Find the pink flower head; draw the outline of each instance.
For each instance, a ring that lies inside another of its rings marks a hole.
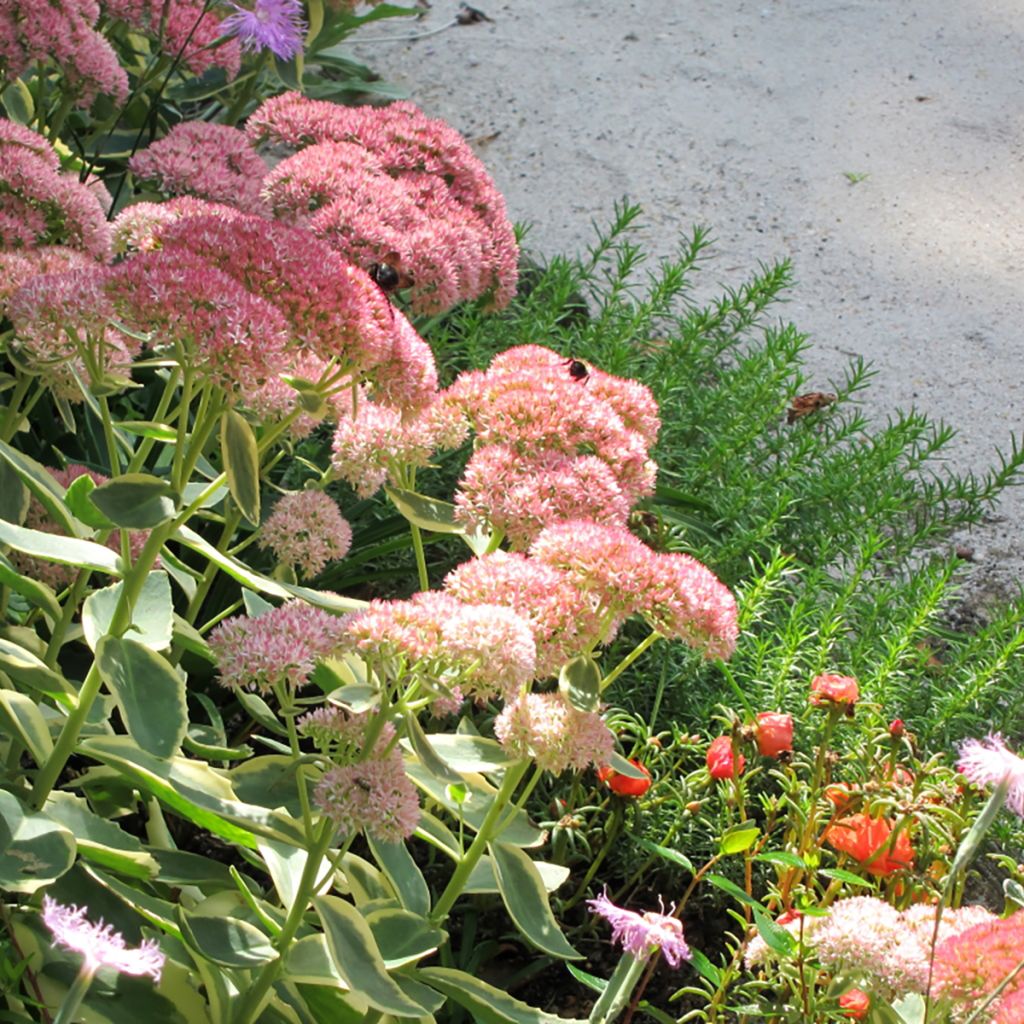
[[[113,246],[116,254],[137,251],[149,251],[160,247],[162,240],[162,231],[168,225],[189,217],[214,216],[229,220],[244,215],[236,207],[187,196],[181,196],[161,203],[141,202],[125,207],[116,217],[113,224]]]
[[[685,553],[660,554],[648,563],[641,610],[653,627],[669,638],[677,638],[703,652],[708,659],[731,657],[738,638],[737,604],[734,597],[727,587],[704,565]]]
[[[983,740],[968,740],[961,745],[958,769],[973,785],[980,787],[996,787],[1005,780],[1009,785],[1006,804],[1018,817],[1024,818],[1024,759],[1010,751],[1000,734],[991,734]]]
[[[530,625],[511,608],[483,604],[461,606],[456,614],[442,623],[442,657],[453,661],[460,672],[459,680],[463,689],[472,697],[482,701],[497,695],[511,701],[533,679],[536,669],[536,646]]]
[[[539,768],[557,774],[569,768],[583,770],[592,764],[599,767],[610,762],[615,740],[603,719],[597,713],[580,711],[568,703],[560,693],[528,694],[520,696],[505,707],[494,722],[495,734],[504,747],[514,756],[521,758],[532,756]]]
[[[815,705],[844,706],[852,715],[852,709],[859,698],[859,688],[856,678],[831,674],[817,675],[811,682],[810,702]]]
[[[405,601],[372,601],[367,609],[348,616],[345,621],[346,643],[361,653],[401,659],[410,664],[437,657],[441,646],[444,623],[457,614],[460,608],[459,602],[447,594],[436,592],[422,592]]]
[[[1024,955],[1024,913],[1019,911],[1002,920],[997,919],[978,924],[942,942],[935,951],[934,981],[939,992],[943,995],[972,1004],[983,1000],[1017,967]],[[1024,990],[1024,975],[1018,973],[1003,992],[1002,999]]]
[[[337,254],[306,231],[256,217],[187,216],[163,227],[159,233],[164,252],[184,257],[190,253],[223,272],[253,294],[274,305],[284,314],[298,351],[309,352],[326,361],[333,360],[338,372],[364,372],[393,356],[395,323],[390,303],[365,272],[345,263]]]
[[[196,255],[171,249],[157,251],[139,253],[115,267],[110,276],[108,290],[119,318],[138,332],[153,334],[154,347],[159,344],[164,354],[181,357],[240,403],[287,367],[288,327],[278,307],[250,291]]]
[[[395,748],[387,757],[370,759],[330,769],[323,775],[314,788],[313,801],[320,811],[334,822],[343,836],[362,831],[384,842],[399,842],[413,834],[418,825],[420,817],[419,799],[415,788],[405,772],[400,751]]]
[[[71,270],[96,270],[97,264],[95,260],[81,251],[64,246],[43,246],[33,249],[26,248],[12,251],[0,252],[0,310],[4,310],[9,299],[19,288],[38,276],[61,273]]]
[[[251,11],[232,2],[235,12],[224,19],[220,27],[224,33],[237,36],[244,50],[255,51],[267,49],[283,61],[288,61],[302,51],[304,34],[306,27],[302,17],[302,5],[300,0],[256,0]]]
[[[400,310],[394,309],[393,314],[393,345],[389,356],[374,366],[370,383],[374,400],[401,409],[405,416],[422,411],[434,401],[438,392],[438,377],[433,351]]]
[[[166,0],[150,0],[150,34],[162,39],[164,52],[177,58],[180,54],[182,64],[196,76],[200,76],[210,68],[221,67],[230,81],[238,74],[241,62],[241,50],[238,40],[234,38],[222,40],[226,34],[223,20],[214,14],[203,0],[172,0],[168,7]]]
[[[570,519],[591,518],[604,525],[623,527],[628,517],[632,501],[623,493],[612,467],[594,455],[570,456],[554,451],[540,451],[531,457],[506,444],[489,444],[478,449],[469,459],[455,496],[456,518],[466,525],[501,530],[514,550],[526,548],[544,527]]]
[[[260,213],[264,209],[259,197],[260,184],[267,167],[250,145],[244,133],[233,127],[201,121],[187,121],[174,126],[168,134],[131,158],[129,166],[137,178],[152,182],[162,191],[171,195],[191,194],[200,198],[233,206],[245,211]]]
[[[662,912],[656,913],[651,911],[640,913],[618,907],[603,893],[594,899],[588,900],[587,905],[594,912],[603,917],[611,924],[613,931],[613,941],[620,943],[624,950],[637,960],[644,961],[659,949],[672,968],[677,968],[682,961],[690,959],[692,954],[685,940],[682,923],[675,917]]]
[[[137,949],[127,949],[122,935],[101,921],[95,924],[86,919],[86,908],[59,904],[47,896],[43,896],[42,920],[53,934],[56,945],[81,954],[84,958],[83,969],[90,976],[102,967],[110,967],[122,973],[138,976],[149,975],[154,982],[159,982],[166,957],[160,950],[155,940],[145,939]]]
[[[466,604],[497,604],[511,608],[528,622],[533,632],[537,650],[536,675],[541,678],[557,673],[563,664],[606,637],[607,628],[589,596],[576,587],[567,573],[517,553],[495,552],[462,564],[449,574],[444,583],[444,590]]]
[[[345,624],[344,619],[299,601],[290,601],[257,617],[236,616],[218,625],[209,636],[209,645],[216,661],[223,686],[242,687],[268,693],[276,686],[285,684],[297,689],[307,684],[318,660],[340,652]]]
[[[308,490],[286,494],[278,500],[271,514],[259,529],[259,545],[263,548],[271,548],[282,563],[300,568],[306,577],[315,576],[331,561],[343,558],[351,546],[352,532],[348,522],[342,517],[337,505],[329,496],[320,491]]]
[[[329,240],[345,257],[362,268],[396,254],[412,281],[408,297],[416,312],[438,311],[464,299],[485,295],[496,308],[507,305],[516,289],[518,249],[503,200],[483,166],[460,135],[444,122],[429,119],[411,103],[398,103],[385,107],[344,107],[291,93],[269,99],[250,118],[246,129],[254,142],[269,140],[309,149],[283,161],[265,180],[265,195],[277,215],[308,223],[314,233]]]

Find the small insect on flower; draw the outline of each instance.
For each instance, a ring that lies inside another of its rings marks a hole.
[[[570,357],[562,364],[568,367],[569,376],[577,382],[584,383],[589,379],[590,373],[589,369],[585,363],[579,360]]]
[[[385,295],[411,287],[414,283],[414,279],[404,268],[399,253],[393,251],[386,254],[382,261],[370,263],[366,268],[369,276]]]

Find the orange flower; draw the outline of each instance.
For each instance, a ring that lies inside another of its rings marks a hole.
[[[839,813],[846,811],[851,805],[855,794],[850,784],[845,782],[839,782],[826,787],[823,794],[826,799],[835,806]]]
[[[907,830],[901,829],[889,847],[894,826],[883,816],[874,818],[865,813],[859,813],[839,819],[825,830],[822,838],[835,848],[857,860],[870,874],[882,876],[913,866],[914,853]]]
[[[815,677],[812,681],[810,700],[815,705],[827,704],[846,705],[851,708],[857,701],[859,697],[859,690],[856,678],[845,676],[826,674]]]
[[[759,752],[764,756],[776,758],[782,753],[792,751],[794,725],[792,715],[774,712],[760,712],[757,716],[757,723],[755,727],[755,733]]]
[[[861,1020],[866,1017],[870,1009],[870,997],[862,989],[852,988],[839,997],[839,1005],[846,1016],[856,1020]]]
[[[615,794],[623,796],[638,797],[647,792],[651,785],[651,776],[647,768],[636,759],[630,758],[629,763],[644,773],[646,778],[634,778],[617,772],[610,766],[603,766],[598,773],[599,779],[607,785]]]
[[[742,774],[746,762],[743,753],[738,753],[738,761],[734,760],[732,736],[722,735],[711,742],[707,751],[706,761],[709,772],[713,779],[727,779],[733,777],[735,764],[735,774]]]

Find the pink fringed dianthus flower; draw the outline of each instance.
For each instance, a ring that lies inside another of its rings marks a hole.
[[[413,834],[419,823],[420,810],[417,792],[405,772],[400,751],[395,748],[389,755],[331,768],[323,775],[314,788],[313,799],[315,806],[334,822],[341,834],[346,836],[362,831],[383,842],[399,842]]]
[[[603,766],[610,762],[614,748],[614,739],[607,725],[597,713],[581,711],[569,704],[561,694],[557,693],[523,694],[507,705],[494,721],[494,731],[501,744],[517,759],[532,756],[539,768],[557,775],[566,769],[583,770],[590,765]]]
[[[346,620],[299,601],[290,601],[256,617],[236,616],[218,625],[209,635],[209,645],[216,661],[222,684],[228,687],[236,686],[268,693],[276,686],[285,684],[296,690],[306,684],[318,661],[340,652]]]
[[[691,958],[692,954],[685,940],[682,923],[675,917],[661,912],[634,912],[618,907],[605,894],[587,901],[588,907],[611,924],[613,931],[613,940],[636,960],[645,961],[659,949],[672,968],[677,968],[682,962]]]
[[[259,196],[260,185],[267,168],[259,155],[252,149],[244,133],[233,127],[201,121],[187,121],[174,126],[168,134],[131,158],[129,165],[136,177],[153,182],[162,191],[170,195],[190,194],[203,199],[236,207],[246,212],[261,213],[264,208]]]
[[[254,0],[252,11],[231,1],[234,11],[220,24],[224,34],[237,36],[243,49],[254,52],[265,49],[270,51],[282,61],[290,60],[302,51],[306,27],[301,0]]]
[[[537,649],[536,676],[543,678],[557,673],[563,664],[598,642],[608,640],[609,626],[597,612],[591,599],[576,587],[567,574],[521,554],[498,551],[464,563],[449,574],[444,583],[444,590],[466,604],[495,604],[510,607],[531,625]]]
[[[262,549],[271,548],[281,563],[297,567],[308,577],[315,576],[331,561],[343,558],[351,546],[352,536],[351,528],[332,499],[321,491],[306,490],[287,494],[280,498],[259,531],[259,544]]]
[[[53,934],[55,944],[84,956],[83,971],[89,977],[102,968],[112,968],[121,973],[138,976],[147,975],[155,982],[159,982],[166,957],[160,950],[155,940],[146,939],[135,949],[128,948],[122,935],[101,921],[94,924],[86,918],[86,909],[72,905],[67,907],[44,895],[42,909],[42,921]]]
[[[1024,818],[1024,759],[1010,750],[1000,734],[991,734],[983,740],[968,740],[961,745],[958,769],[973,785],[983,788],[995,788],[1005,781],[1009,785],[1005,804],[1019,817]]]

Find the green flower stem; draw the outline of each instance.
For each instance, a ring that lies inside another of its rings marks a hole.
[[[754,710],[747,696],[737,682],[731,670],[725,662],[726,661],[719,659],[719,667],[740,703],[749,716],[753,718]]]
[[[607,675],[603,679],[601,683],[602,692],[606,689],[638,658],[651,646],[658,640],[662,638],[662,634],[655,629],[642,641]]]
[[[172,482],[176,488],[182,477],[181,471],[186,452],[189,422],[189,409],[191,405],[194,380],[194,375],[190,370],[185,370],[182,377],[181,394],[177,411],[177,436],[174,446],[171,475]],[[179,350],[177,354],[179,363],[184,359],[184,353]]]
[[[276,684],[275,691],[287,728],[292,755],[296,760],[296,784],[301,809],[306,842],[311,845],[315,839],[315,832],[312,812],[310,807],[303,764],[298,760],[302,754],[295,719],[299,709],[290,701],[285,684]]]
[[[164,422],[170,403],[177,388],[181,373],[180,369],[175,367],[168,377],[157,407],[153,414],[153,421],[159,423]],[[137,472],[141,471],[150,452],[157,442],[157,438],[151,437],[143,437],[127,467],[126,472]]]
[[[20,375],[5,408],[3,418],[0,422],[0,437],[7,443],[16,431],[17,425],[21,417],[21,404],[33,383],[34,378],[27,375]]]
[[[219,570],[213,562],[208,562],[198,583],[194,594],[190,601],[183,617],[190,624],[194,624]],[[236,508],[232,507],[226,512],[220,538],[217,544],[217,550],[222,552],[226,550],[242,518],[242,512]]]
[[[121,464],[108,402],[106,396],[101,396],[98,400],[99,406],[111,477],[118,477],[121,472]]]
[[[430,917],[433,923],[442,923],[460,895],[473,870],[483,855],[489,842],[498,834],[497,825],[515,790],[531,763],[528,759],[524,759],[507,768],[501,785],[476,836],[457,866],[448,884],[436,903]]]
[[[231,1018],[233,1024],[248,1024],[257,1019],[264,1006],[267,997],[282,968],[285,956],[291,943],[301,924],[310,899],[314,893],[321,863],[330,844],[334,829],[333,822],[326,820],[320,824],[320,832],[308,853],[293,902],[280,933],[273,942],[280,955],[262,968],[251,987],[246,991]]]
[[[429,581],[426,564],[423,540],[421,531],[418,526],[410,522],[410,529],[415,555],[420,587],[421,591],[425,591],[429,590]]]
[[[608,1024],[619,1015],[626,1005],[647,963],[647,959],[638,959],[629,953],[623,953],[616,968],[592,1010],[588,1019],[591,1024]]]
[[[503,831],[511,825],[517,813],[524,808],[528,799],[540,781],[544,773],[540,767],[535,765],[532,776],[513,805],[509,813],[496,830],[496,835],[500,835]]]
[[[79,734],[102,684],[98,663],[94,660],[79,692],[76,705],[67,717],[52,751],[40,769],[32,789],[30,802],[37,810],[42,807],[77,745]],[[130,624],[133,609],[146,579],[164,543],[176,527],[176,521],[153,529],[132,569],[125,575],[120,596],[111,619],[108,635],[121,636]]]
[[[82,967],[66,994],[63,1002],[52,1024],[72,1024],[77,1017],[79,1008],[86,993],[91,985],[95,971],[88,969],[84,963]]]
[[[592,881],[619,835],[624,817],[621,801],[616,801],[613,805],[605,840],[601,848],[591,862],[584,876],[576,890],[570,899],[561,905],[563,914],[574,906],[585,896]]]
[[[54,626],[43,660],[49,668],[56,668],[58,657],[67,632],[75,615],[78,611],[90,578],[93,571],[85,569],[80,569],[75,578],[63,606],[61,618]]]

